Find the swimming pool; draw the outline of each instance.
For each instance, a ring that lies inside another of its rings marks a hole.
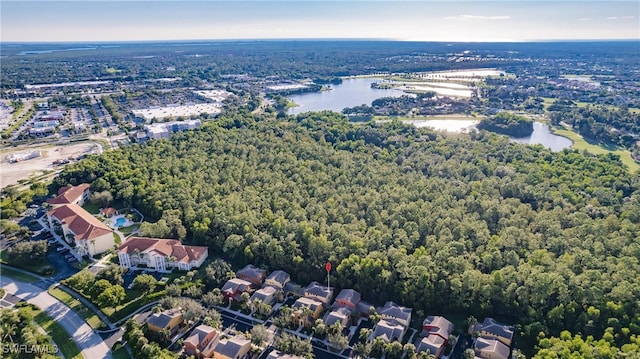
[[[127,221],[125,217],[120,217],[115,220],[114,225],[116,227],[120,227],[124,225]]]

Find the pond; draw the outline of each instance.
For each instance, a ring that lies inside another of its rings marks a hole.
[[[406,94],[403,91],[395,89],[371,89],[371,83],[380,82],[380,79],[372,78],[358,78],[356,79],[345,79],[342,84],[336,85],[331,85],[331,90],[327,91],[300,94],[288,96],[291,101],[295,102],[298,106],[289,109],[288,113],[292,115],[310,111],[316,111],[331,110],[336,112],[340,112],[345,108],[359,106],[364,104],[369,105],[376,99],[384,97],[398,97]]]
[[[528,144],[541,144],[546,147],[551,149],[553,151],[561,151],[562,149],[571,147],[573,143],[571,140],[565,137],[554,134],[551,130],[549,125],[536,121],[534,124],[534,130],[532,134],[526,137],[518,138],[510,137],[513,142]]]
[[[571,140],[565,137],[554,134],[548,125],[540,122],[535,121],[532,134],[528,136],[519,138],[510,137],[511,141],[526,144],[541,144],[555,152],[560,151],[565,148],[569,148],[573,144]],[[438,131],[455,132],[466,132],[475,127],[479,120],[457,119],[442,119],[440,120],[424,120],[406,121],[417,127],[430,127]]]

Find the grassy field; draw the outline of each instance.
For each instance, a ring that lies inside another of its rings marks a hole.
[[[27,283],[31,283],[39,281],[39,279],[33,276],[17,271],[14,270],[5,266],[0,267],[0,274],[3,276],[9,277],[19,281]]]
[[[56,322],[44,312],[39,309],[32,307],[32,313],[36,322],[50,335],[66,359],[82,359],[83,357],[80,349],[60,324]]]
[[[566,137],[572,140],[573,142],[572,148],[579,150],[585,150],[594,154],[605,154],[612,153],[620,156],[621,162],[627,166],[630,172],[634,172],[640,170],[640,165],[631,158],[629,151],[617,149],[613,150],[602,147],[588,142],[580,135],[570,130],[564,129],[553,128],[553,132],[558,135]]]
[[[58,288],[51,287],[47,292],[65,304],[74,311],[89,324],[92,328],[97,329],[105,329],[106,325],[99,317],[99,316],[81,302],[64,291]]]

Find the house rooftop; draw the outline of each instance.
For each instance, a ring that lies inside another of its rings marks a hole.
[[[49,215],[55,218],[67,226],[67,227],[75,236],[75,240],[90,240],[101,236],[108,233],[112,233],[113,231],[103,223],[76,204],[71,203],[60,206],[48,212]]]
[[[266,287],[260,289],[254,292],[252,296],[251,297],[251,301],[252,301],[256,299],[262,301],[266,300],[268,297],[273,296],[277,293],[277,289],[270,286],[266,286]]]
[[[407,307],[400,306],[392,301],[386,301],[385,306],[378,309],[378,313],[383,316],[394,318],[408,322],[410,321],[412,309]]]
[[[493,353],[492,358],[497,359],[509,359],[510,350],[511,349],[497,339],[477,338],[475,345],[476,354],[479,352],[487,353],[488,352]]]
[[[324,321],[327,326],[331,326],[337,322],[342,322],[351,315],[351,311],[345,308],[339,308],[337,309],[332,311],[328,313],[325,317]]]
[[[480,328],[483,331],[502,337],[506,338],[510,340],[513,338],[514,330],[513,326],[508,326],[495,320],[495,319],[488,317],[484,319],[484,320]]]
[[[300,297],[302,298],[297,299],[292,306],[292,308],[297,308],[308,307],[313,311],[314,311],[319,307],[317,306],[322,306],[322,303],[314,299],[305,297]]]
[[[269,354],[266,359],[305,359],[304,357],[288,354],[283,353],[277,350],[272,350]]]
[[[190,336],[184,340],[185,343],[189,343],[196,347],[212,332],[217,332],[215,328],[202,324],[195,328],[192,332]]]
[[[334,304],[339,301],[353,303],[354,306],[357,306],[361,299],[361,294],[358,292],[352,289],[342,289],[339,293],[335,299]]]
[[[188,263],[200,260],[202,256],[208,254],[208,247],[204,246],[199,246],[183,245],[180,241],[172,239],[163,239],[139,237],[131,237],[118,248],[118,252],[122,252],[132,255],[136,250],[140,253],[153,251],[160,255],[174,257],[176,262],[181,262]]]
[[[422,337],[419,341],[417,341],[415,345],[416,349],[416,352],[424,352],[428,350],[432,354],[438,353],[441,348],[445,345],[445,341],[442,337],[432,334],[426,337]]]
[[[428,316],[423,322],[423,328],[427,327],[430,328],[423,331],[423,335],[426,336],[431,333],[436,334],[443,338],[443,339],[448,340],[449,336],[453,332],[454,326],[452,323],[445,318],[441,316]]]
[[[334,292],[334,288],[325,286],[313,280],[304,290],[305,296],[310,295],[312,296],[324,298],[328,300],[332,298]]]
[[[175,308],[167,310],[161,312],[152,314],[147,320],[147,324],[148,323],[160,328],[165,328],[174,318],[182,315],[182,311],[181,308]]]
[[[276,270],[272,272],[271,272],[265,281],[274,281],[281,284],[283,286],[290,280],[290,276],[287,272],[280,270]]]
[[[401,341],[404,334],[405,328],[399,323],[393,320],[385,320],[383,319],[378,322],[371,335],[371,339],[379,338],[387,342],[390,342],[396,340]]]
[[[226,357],[231,358],[236,358],[242,348],[251,343],[244,335],[237,335],[225,340],[221,340],[217,345],[214,350],[217,353]]]
[[[90,184],[85,183],[75,186],[64,186],[59,189],[57,197],[46,200],[46,203],[53,204],[70,204],[83,194],[86,190],[90,188]]]
[[[236,272],[236,277],[246,279],[252,281],[254,280],[261,282],[263,281],[266,274],[266,270],[260,269],[250,264]]]

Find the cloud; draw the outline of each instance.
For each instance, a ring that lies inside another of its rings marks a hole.
[[[578,20],[583,21],[590,21],[593,19],[589,18],[581,18]]]
[[[629,15],[625,15],[627,16],[614,16],[608,17],[605,19],[611,21],[614,20],[626,20],[635,19],[635,16]]]
[[[511,19],[511,16],[506,16],[502,15],[494,16],[472,15],[460,15],[456,16],[452,16],[444,17],[444,19],[449,20],[506,20]]]

